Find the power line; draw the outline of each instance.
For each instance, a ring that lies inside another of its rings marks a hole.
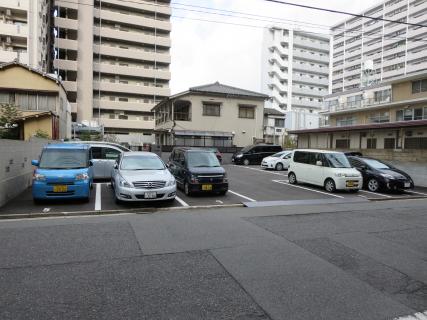
[[[242,19],[261,21],[275,23],[275,24],[282,23],[275,20],[289,21],[293,21],[298,22],[295,20],[289,20],[272,17],[273,20],[259,19],[247,17],[241,17],[233,15],[227,14],[223,14],[215,12],[211,12],[199,10],[179,8],[173,7],[170,8],[192,12],[194,12],[224,16]],[[236,23],[221,21],[210,20],[198,18],[194,18],[172,15],[171,17],[175,18],[205,22],[238,26],[249,27],[263,29],[267,29],[270,27],[261,26],[257,26],[248,24]],[[244,13],[243,12],[227,10],[183,4],[177,3],[179,5],[200,8],[205,8],[211,10],[234,13],[245,15],[264,17],[269,18],[268,16],[264,16]],[[427,39],[419,38],[410,38],[395,36],[384,36],[385,39],[398,39],[412,41],[427,41]],[[139,2],[128,0],[121,0],[124,2],[141,4],[145,4],[155,6],[170,7],[167,5],[158,4],[143,2]],[[329,33],[324,33],[309,31],[302,31],[309,34],[328,36],[332,35]],[[361,35],[365,32],[361,31],[346,31],[346,33],[354,33]],[[69,3],[75,4],[79,2],[63,0],[58,0],[58,2]],[[375,34],[371,34],[368,36],[364,36],[365,39],[370,39],[375,40],[379,37],[369,37]],[[316,25],[318,24],[314,24],[309,23],[305,25],[303,24],[301,25],[304,27],[314,28],[310,25]],[[350,35],[346,35],[343,37],[350,38],[356,37],[351,34]],[[83,5],[94,6],[93,4],[82,3]],[[320,26],[325,27],[329,29],[329,27],[323,25],[317,25]],[[380,33],[380,34],[382,38],[382,33]]]
[[[331,9],[311,6],[299,4],[288,2],[276,0],[263,0],[265,1],[275,3],[292,6],[299,7],[307,9],[322,11],[339,14],[347,15],[355,17],[363,18],[368,19],[379,21],[392,22],[390,23],[403,24],[413,26],[423,27],[427,27],[427,25],[424,25],[406,22],[398,21],[393,20],[384,18],[376,17],[372,17],[359,14],[356,14],[348,12]]]

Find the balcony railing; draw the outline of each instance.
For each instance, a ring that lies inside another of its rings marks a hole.
[[[376,99],[372,98],[355,101],[348,102],[326,107],[327,112],[334,112],[338,111],[347,110],[358,109],[368,107],[375,105],[391,102],[391,96],[386,96],[381,99]]]

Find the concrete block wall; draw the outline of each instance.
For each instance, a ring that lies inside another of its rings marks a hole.
[[[17,196],[31,185],[32,179],[33,168],[31,164],[31,160],[39,158],[42,148],[48,141],[46,140],[35,139],[28,141],[24,141],[0,139],[0,207],[13,198]]]

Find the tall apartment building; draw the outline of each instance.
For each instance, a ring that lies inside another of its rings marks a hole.
[[[51,68],[51,42],[51,18],[52,0],[0,0],[0,63],[10,62],[14,60],[45,72],[49,72]]]
[[[74,121],[95,121],[104,126],[105,134],[114,134],[120,141],[135,145],[153,141],[154,118],[151,109],[155,104],[170,94],[169,84],[170,76],[169,66],[171,61],[170,52],[171,11],[170,0],[129,1],[121,0],[55,0],[55,26],[56,30],[54,67],[61,77],[68,92]]]
[[[364,18],[354,17],[332,26],[333,39],[332,78],[332,93],[341,92],[357,88],[364,85],[389,80],[395,77],[410,74],[427,68],[427,57],[425,53],[427,46],[425,39],[427,35],[427,28]],[[400,22],[406,22],[423,25],[427,24],[427,0],[389,0],[376,5],[360,13],[365,16],[388,19]],[[364,63],[369,60],[373,61],[372,71],[367,77],[364,73]]]
[[[329,93],[329,62],[330,40],[328,36],[298,30],[269,27],[264,33],[262,51],[262,91],[272,97],[267,106],[286,112],[286,129],[315,128],[319,126],[319,119],[318,112],[321,108],[323,96]]]

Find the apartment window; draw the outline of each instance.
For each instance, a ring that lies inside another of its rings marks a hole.
[[[336,148],[339,149],[348,149],[350,146],[350,139],[337,139],[336,142]]]
[[[128,116],[123,114],[120,114],[118,118],[122,120],[128,120]]]
[[[206,116],[215,116],[219,117],[220,115],[220,109],[221,105],[218,103],[203,103],[203,115]]]
[[[239,118],[255,119],[255,106],[240,105],[239,108]]]
[[[380,123],[389,122],[390,120],[390,116],[389,112],[375,112],[377,113],[372,113],[369,117],[370,124],[371,123]]]
[[[347,97],[347,105],[350,106],[360,106],[363,95],[357,95],[353,96]]]
[[[376,149],[376,147],[377,139],[375,138],[368,138],[367,141],[367,149]]]
[[[379,102],[390,101],[391,95],[391,90],[389,89],[385,90],[383,90],[374,92],[374,100],[375,102]]]
[[[115,119],[115,114],[109,114],[109,119]]]
[[[384,141],[384,149],[395,149],[395,138],[385,138]]]
[[[413,81],[412,84],[412,92],[413,94],[423,92],[427,92],[427,79],[422,79],[424,80]]]
[[[124,98],[122,97],[118,99],[120,100],[118,101],[124,102],[128,102],[128,98]]]
[[[275,127],[277,127],[284,128],[285,126],[285,120],[283,119],[275,119]]]
[[[345,116],[343,117],[339,117],[336,122],[337,124],[337,126],[347,126],[356,124],[357,119],[352,116]]]

